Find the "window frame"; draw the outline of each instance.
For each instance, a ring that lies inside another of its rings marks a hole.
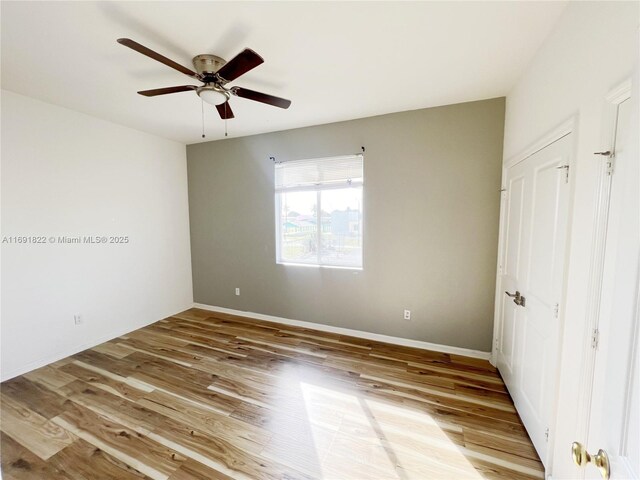
[[[364,270],[364,156],[362,156],[362,162],[363,174],[362,181],[352,184],[350,180],[339,184],[317,184],[286,188],[278,190],[274,186],[275,209],[275,224],[276,264],[278,265],[353,270]],[[347,189],[359,189],[361,197],[360,212],[361,249],[360,262],[360,266],[352,265],[338,265],[321,262],[322,222],[321,223],[322,211],[321,192],[332,190],[345,190]],[[316,247],[317,254],[314,262],[295,262],[287,261],[282,259],[282,228],[281,223],[282,206],[281,199],[283,193],[287,193],[304,192],[305,191],[316,192],[316,206],[318,212],[320,212],[316,226]],[[310,160],[321,160],[344,157],[343,155],[334,157],[311,159]]]

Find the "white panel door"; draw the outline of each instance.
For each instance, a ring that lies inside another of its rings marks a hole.
[[[598,347],[596,352],[590,422],[587,449],[591,453],[596,453],[600,448],[607,452],[611,465],[611,480],[640,479],[640,354],[639,350],[640,254],[640,188],[638,99],[630,98],[618,105],[615,140],[608,223],[606,231],[605,261],[598,327],[599,333]],[[600,472],[590,464],[585,470],[586,478],[593,479],[601,478]]]
[[[505,245],[502,269],[502,289],[511,292],[517,291],[522,281],[522,270],[523,230],[524,221],[523,217],[524,199],[527,182],[525,178],[526,166],[521,163],[509,171],[506,188],[508,192],[505,207]],[[500,326],[500,335],[501,339],[497,362],[501,374],[507,385],[514,383],[516,374],[517,360],[516,353],[520,331],[521,322],[519,318],[524,312],[512,301],[512,297],[503,294],[500,298],[501,303],[502,319]]]
[[[557,367],[559,356],[559,305],[562,294],[568,211],[569,177],[568,169],[572,147],[572,135],[567,135],[508,169],[506,175],[507,198],[505,204],[505,221],[501,273],[502,302],[500,335],[497,351],[497,365],[513,398],[517,409],[542,461],[546,464],[548,450],[547,433],[552,423],[557,385]],[[521,300],[512,297],[516,292],[520,292]]]

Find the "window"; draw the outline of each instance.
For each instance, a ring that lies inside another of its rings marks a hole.
[[[363,200],[363,155],[358,155],[284,162],[275,165],[276,229],[277,234],[276,251],[277,263],[303,264],[325,266],[362,268],[363,224],[362,220]]]

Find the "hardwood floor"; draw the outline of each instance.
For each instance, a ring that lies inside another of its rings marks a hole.
[[[1,384],[1,450],[3,479],[167,479],[171,480],[247,478],[256,479],[482,479],[516,479],[543,478],[543,469],[497,372],[487,361],[409,348],[193,309]]]

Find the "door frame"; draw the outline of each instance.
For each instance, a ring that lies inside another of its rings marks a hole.
[[[585,327],[582,333],[582,345],[588,345],[594,332],[600,321],[600,304],[603,292],[603,276],[606,248],[606,241],[611,193],[612,175],[607,174],[608,166],[605,157],[599,157],[602,159],[598,171],[596,190],[596,205],[593,222],[594,228],[593,234],[589,269]],[[588,438],[591,419],[591,406],[597,350],[596,348],[583,348],[579,374],[580,379],[577,412],[578,423],[575,427],[577,439],[583,441]],[[603,117],[602,134],[599,151],[613,150],[617,125],[618,105],[632,97],[632,79],[629,78],[610,91],[605,97],[606,104]],[[615,172],[615,156],[613,166]]]
[[[490,363],[497,367],[497,358],[502,326],[502,268],[504,256],[506,228],[506,181],[508,169],[523,161],[543,149],[568,135],[573,134],[572,144],[569,165],[568,222],[564,248],[563,277],[560,295],[560,306],[558,314],[558,347],[556,363],[560,367],[564,330],[564,325],[567,284],[567,273],[569,264],[571,236],[571,219],[573,215],[575,183],[573,179],[575,170],[578,134],[577,130],[578,122],[578,115],[574,114],[534,142],[527,148],[504,162],[502,169],[499,235],[497,263],[496,270],[496,286],[494,304],[494,325],[492,347]],[[560,377],[560,368],[558,368],[555,378],[555,399],[551,409],[552,413],[549,427],[552,432],[556,429],[557,396]],[[553,465],[554,443],[555,435],[550,435],[547,447],[547,469]]]
[[[506,202],[506,187],[505,183],[508,169],[523,161],[544,148],[572,133],[576,133],[578,116],[573,115],[518,154],[503,162],[500,196],[500,204],[498,248],[496,271],[496,283],[493,338],[490,363],[495,366],[497,362],[497,350],[501,328],[501,319],[502,311],[501,304],[502,292],[501,287],[502,267],[504,256]],[[568,215],[570,219],[573,211],[573,196],[574,184],[571,180],[573,172],[570,176],[569,209]],[[569,168],[570,172],[574,171],[577,134],[573,141],[572,154],[570,158]],[[565,292],[565,286],[563,281],[563,291],[560,299],[564,300]],[[565,269],[568,259],[565,255]]]

